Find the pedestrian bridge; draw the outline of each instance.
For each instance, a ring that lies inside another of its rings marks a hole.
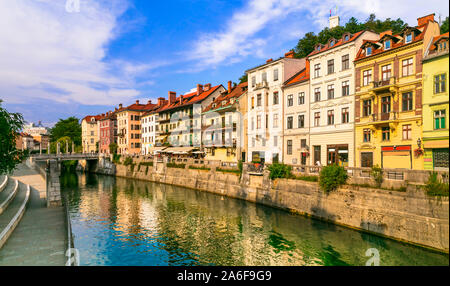
[[[76,160],[97,160],[99,159],[99,155],[94,153],[77,153],[69,154],[71,153],[64,154],[60,153],[62,154],[34,154],[29,156],[35,161],[40,161],[55,160],[59,161]]]

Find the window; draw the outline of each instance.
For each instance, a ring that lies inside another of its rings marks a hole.
[[[261,129],[261,115],[258,115],[257,118],[257,129]]]
[[[407,92],[402,94],[402,111],[409,111],[413,110],[413,99],[412,92]]]
[[[89,132],[91,133],[91,136],[94,136],[94,131]]]
[[[363,116],[366,117],[372,114],[371,107],[371,101],[370,99],[368,100],[364,100],[363,103]]]
[[[348,41],[349,39],[349,35],[345,35],[344,40],[344,41]]]
[[[287,153],[288,155],[292,155],[292,140],[287,140]]]
[[[320,69],[320,64],[315,64],[314,67],[314,76],[315,78],[320,77],[320,71],[321,67]]]
[[[263,95],[259,94],[257,96],[257,106],[261,106],[262,102],[262,96]]]
[[[441,93],[446,91],[446,74],[439,74],[441,75],[436,75],[434,78],[434,93]]]
[[[432,150],[433,158],[433,167],[436,168],[449,168],[449,148],[445,149],[441,148],[443,149],[434,149]]]
[[[265,128],[268,129],[269,123],[268,114],[266,114],[265,121]]]
[[[273,127],[276,128],[278,127],[278,114],[275,113],[273,116]]]
[[[330,40],[330,47],[334,46],[335,42],[333,39],[331,42]]]
[[[364,71],[363,72],[363,86],[365,86],[369,85],[372,81],[372,70],[366,70]]]
[[[391,97],[389,96],[384,96],[386,97],[382,97],[382,113],[389,113],[391,110]]]
[[[251,118],[251,130],[254,130],[254,118]]]
[[[389,141],[390,139],[390,128],[388,127],[382,127],[382,141]]]
[[[391,44],[390,40],[386,41],[384,43],[384,49],[386,50],[390,49]]]
[[[366,50],[366,56],[370,56],[372,53],[372,47],[367,47]]]
[[[291,93],[289,96],[288,94],[287,101],[287,105],[288,107],[293,106],[293,96]]]
[[[306,148],[307,146],[307,140],[305,139],[301,139],[301,148]]]
[[[278,136],[274,136],[274,142],[273,143],[274,147],[277,147],[278,143]]]
[[[303,105],[305,102],[305,94],[304,92],[300,92],[298,96],[298,105]]]
[[[314,117],[314,126],[316,126],[316,127],[320,125],[320,112],[315,112]]]
[[[334,110],[328,110],[327,115],[327,124],[329,125],[333,125],[334,123]]]
[[[287,129],[292,129],[293,127],[293,118],[292,116],[288,116],[287,119]]]
[[[252,138],[252,147],[255,147],[255,138]]]
[[[347,106],[346,108],[342,108],[342,123],[349,123],[349,109]]]
[[[330,60],[328,60],[328,65],[327,63],[328,70],[328,74],[333,74],[334,72],[334,60],[332,59]]]
[[[389,64],[387,65],[382,66],[382,80],[385,81],[389,80],[391,76],[391,65]]]
[[[267,81],[267,74],[268,73],[264,72],[262,74],[262,81],[265,82]]]
[[[446,110],[436,110],[438,111],[434,111],[434,129],[445,129],[446,127]]]
[[[349,81],[346,81],[342,82],[342,96],[348,96],[349,94]]]
[[[254,109],[254,97],[252,97],[251,100],[251,108]]]
[[[279,102],[279,94],[278,92],[274,92],[273,95],[273,105],[277,105]]]
[[[278,69],[274,69],[273,76],[273,80],[276,81],[278,80]]]
[[[252,78],[252,87],[255,87],[256,85],[256,78],[254,75]]]
[[[343,56],[342,57],[342,70],[346,70],[349,69],[349,56],[348,54]]]
[[[364,129],[363,132],[363,142],[370,142],[371,140],[371,130],[369,129]]]
[[[328,85],[328,88],[327,93],[328,99],[334,99],[334,84],[330,84],[332,85]]]
[[[370,169],[373,165],[373,153],[371,152],[361,152],[361,167],[370,167]]]
[[[406,35],[405,39],[405,43],[410,43],[412,40],[412,33],[410,33]]]
[[[413,58],[411,58],[402,61],[402,74],[405,78],[405,76],[409,76],[413,74]]]
[[[314,97],[315,95],[315,102],[319,102],[321,99],[321,97],[320,88],[315,88]]]
[[[314,146],[314,164],[317,164],[321,162],[321,146]]]
[[[409,124],[405,125],[403,125],[403,140],[411,140],[412,137],[411,136],[412,128],[411,130],[411,125]]]
[[[304,128],[305,123],[304,116],[305,115],[298,115],[298,128]]]

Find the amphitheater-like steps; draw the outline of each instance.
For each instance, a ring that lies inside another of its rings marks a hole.
[[[30,186],[22,184],[16,180],[8,177],[4,189],[0,193],[0,250],[14,231],[14,230],[20,222],[26,210],[27,204],[30,198]],[[3,176],[0,180],[0,187],[5,180]]]

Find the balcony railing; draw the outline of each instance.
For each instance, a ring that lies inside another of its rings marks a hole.
[[[389,112],[387,113],[380,113],[372,114],[372,120],[373,122],[382,121],[386,121],[397,120],[398,118],[398,113],[396,112]]]
[[[390,77],[389,79],[385,80],[377,81],[373,81],[373,89],[382,89],[387,88],[391,86],[396,84],[396,82],[397,82],[395,77]]]

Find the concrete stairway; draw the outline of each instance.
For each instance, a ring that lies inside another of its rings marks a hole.
[[[30,186],[22,184],[18,181],[7,176],[0,176],[0,249],[1,249],[13,232],[21,220],[26,210],[27,205],[30,199]]]

